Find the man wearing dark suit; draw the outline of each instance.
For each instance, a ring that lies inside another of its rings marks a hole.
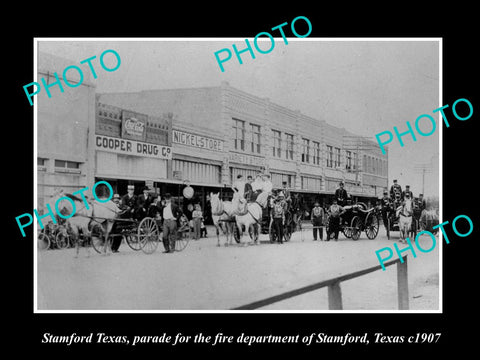
[[[121,199],[121,203],[120,208],[125,211],[122,217],[127,218],[134,218],[136,213],[137,201],[138,200],[136,195],[134,195],[134,185],[128,185],[127,190],[127,194],[124,195]]]
[[[119,218],[134,218],[136,213],[137,196],[134,193],[134,185],[128,185],[127,190],[127,194],[121,197],[120,201],[118,206],[121,211]],[[117,253],[119,250],[122,240],[122,236],[114,236],[112,242],[111,246],[112,252]],[[115,223],[114,228],[118,225]]]
[[[343,182],[340,182],[339,186],[340,186],[335,192],[335,199],[337,200],[337,204],[340,206],[344,206],[346,204],[347,196],[348,198],[347,191],[342,187],[344,186]]]
[[[177,234],[177,220],[181,217],[182,213],[179,207],[171,201],[171,195],[167,193],[165,196],[165,201],[166,203],[163,209],[163,242],[165,249],[164,253],[173,253],[175,250],[175,245]]]
[[[143,194],[142,194],[138,196],[137,205],[137,219],[139,220],[145,218],[148,214],[150,206],[153,202],[153,198],[149,191],[150,190],[148,186],[143,187]]]
[[[245,183],[244,192],[244,196],[248,203],[249,202],[250,202],[253,191],[252,185],[253,179],[251,175],[248,175],[247,178],[247,182]]]

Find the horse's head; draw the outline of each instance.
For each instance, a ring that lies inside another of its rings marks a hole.
[[[222,206],[222,202],[219,197],[219,193],[212,193],[211,191],[210,195],[210,199],[212,214],[218,214],[222,212],[223,212]]]
[[[409,198],[408,198],[404,200],[404,203],[402,209],[402,213],[407,216],[409,216],[413,214],[413,201]]]

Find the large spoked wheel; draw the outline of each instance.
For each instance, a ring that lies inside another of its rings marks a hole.
[[[104,233],[102,226],[99,224],[94,224],[91,230],[91,244],[94,249],[97,253],[103,253],[104,245],[105,244]]]
[[[351,228],[352,234],[351,236],[352,240],[358,240],[360,236],[362,223],[361,220],[358,216],[354,216],[351,223]]]
[[[66,230],[62,230],[58,232],[55,238],[55,242],[58,249],[64,249],[68,247],[70,242],[69,240],[69,236]]]
[[[240,233],[238,228],[235,222],[233,225],[233,234],[234,240],[237,242],[235,243],[240,243]]]
[[[37,243],[37,247],[39,251],[41,251],[49,249],[51,242],[49,236],[42,231],[38,234]]]
[[[352,228],[350,226],[346,226],[342,228],[342,232],[346,238],[352,238]]]
[[[368,214],[367,215],[365,221],[365,231],[367,238],[371,240],[376,238],[377,235],[379,230],[379,220],[377,214],[376,214],[372,212]]]
[[[129,233],[124,235],[124,238],[127,244],[132,250],[137,251],[141,250],[144,244],[138,239],[140,239],[138,235],[133,233]]]
[[[189,242],[192,236],[190,226],[188,230],[188,231],[183,232],[179,232],[177,235],[175,243],[175,251],[181,251],[185,249]]]
[[[138,226],[137,234],[138,240],[141,244],[141,250],[147,254],[151,254],[156,251],[159,244],[159,230],[156,221],[152,218],[147,217],[142,220]]]

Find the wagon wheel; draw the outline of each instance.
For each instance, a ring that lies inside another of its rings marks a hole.
[[[55,237],[55,242],[58,249],[63,249],[68,247],[70,242],[69,240],[69,236],[66,230],[62,230],[58,232]]]
[[[141,250],[147,254],[151,254],[156,251],[159,243],[159,230],[155,220],[149,217],[145,217],[147,218],[142,219],[138,226],[137,233],[138,242],[141,244]]]
[[[354,216],[352,219],[351,225],[351,229],[352,233],[351,238],[354,240],[358,240],[361,234],[362,222],[359,216]]]
[[[49,249],[51,242],[49,237],[43,230],[38,234],[37,241],[37,247],[39,251],[41,251]]]
[[[192,236],[190,227],[188,227],[188,231],[183,232],[179,232],[176,237],[175,247],[175,251],[182,251],[187,246],[189,241],[191,237]]]
[[[365,232],[368,239],[375,239],[378,233],[379,229],[379,220],[377,214],[376,214],[372,212],[368,214],[367,215],[365,221]]]
[[[352,228],[348,226],[344,226],[342,229],[342,232],[346,238],[351,238],[352,236]]]
[[[127,244],[132,250],[137,251],[141,250],[144,245],[145,244],[141,242],[139,236],[136,235],[138,234],[129,233],[125,233],[124,236],[124,238]]]
[[[104,232],[102,226],[99,224],[94,224],[91,231],[91,244],[94,249],[97,253],[101,253],[103,252],[104,242],[105,241],[104,236]]]
[[[240,233],[236,224],[235,222],[233,225],[233,236],[236,242],[239,243],[240,243]]]

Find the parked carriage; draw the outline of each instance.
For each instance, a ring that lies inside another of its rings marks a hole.
[[[368,209],[365,203],[361,202],[355,203],[357,204],[344,206],[345,213],[341,216],[340,231],[344,234],[346,238],[350,238],[353,240],[357,240],[360,238],[361,232],[365,232],[368,239],[375,239],[379,230],[379,218],[378,214],[374,208]],[[328,239],[333,231],[330,225],[330,220],[331,216],[327,210],[326,229]]]
[[[146,217],[140,220],[132,219],[115,219],[113,227],[108,240],[110,243],[116,235],[121,237],[133,251],[141,251],[147,254],[151,254],[155,252],[161,240],[161,227],[160,220],[150,217]],[[175,245],[175,251],[182,251],[187,246],[191,236],[191,230],[186,217],[183,214],[179,221],[179,226],[176,233],[169,236],[176,236]],[[98,224],[93,224],[91,232],[91,240],[92,246],[98,253],[102,252],[104,245],[104,239],[103,228]]]

